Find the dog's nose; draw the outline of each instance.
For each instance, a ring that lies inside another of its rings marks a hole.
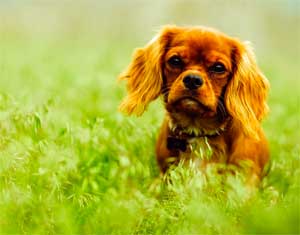
[[[194,74],[190,74],[186,76],[185,76],[183,80],[184,85],[187,89],[191,90],[196,89],[201,86],[202,86],[203,82],[202,78],[199,76]]]

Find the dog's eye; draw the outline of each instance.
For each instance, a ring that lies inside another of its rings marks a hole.
[[[182,67],[184,63],[183,63],[182,59],[178,56],[174,55],[176,56],[172,56],[168,61],[168,64],[172,66],[172,67],[176,67],[178,68]]]
[[[214,64],[209,68],[210,73],[211,72],[218,73],[223,73],[227,70],[226,69],[225,67],[222,63],[218,62]]]

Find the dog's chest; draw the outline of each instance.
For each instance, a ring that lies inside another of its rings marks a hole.
[[[180,151],[180,158],[185,159],[191,159],[199,161],[206,160],[210,160],[213,155],[214,150],[209,141],[207,137],[193,137],[195,138],[191,138],[187,139],[187,144],[186,151]]]
[[[226,149],[224,143],[217,137],[211,139],[207,137],[200,137],[180,138],[176,138],[172,137],[168,139],[169,149],[173,151],[176,155],[177,161],[190,162],[190,160],[198,166],[202,166],[210,162],[226,162]]]

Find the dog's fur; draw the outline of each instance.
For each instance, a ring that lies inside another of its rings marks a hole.
[[[217,162],[241,166],[246,160],[248,167],[248,174],[258,179],[262,176],[263,169],[269,158],[268,144],[260,124],[261,121],[268,111],[266,100],[269,83],[257,66],[253,52],[248,44],[228,36],[213,29],[201,27],[185,27],[167,26],[145,46],[135,51],[130,65],[119,78],[127,80],[128,95],[120,105],[120,110],[128,114],[134,114],[141,115],[145,110],[149,102],[160,96],[163,97],[166,113],[160,132],[156,146],[157,160],[162,172],[166,171],[170,164],[178,163],[181,159],[198,159],[197,149],[201,148],[203,153],[211,154],[208,160],[207,156],[199,163],[202,167],[211,162]]]

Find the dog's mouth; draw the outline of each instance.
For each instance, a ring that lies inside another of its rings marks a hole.
[[[206,116],[211,116],[215,111],[213,108],[206,105],[202,103],[202,102],[195,98],[190,96],[183,96],[170,103],[170,105],[169,105],[173,111],[178,112],[183,112],[188,114]]]

